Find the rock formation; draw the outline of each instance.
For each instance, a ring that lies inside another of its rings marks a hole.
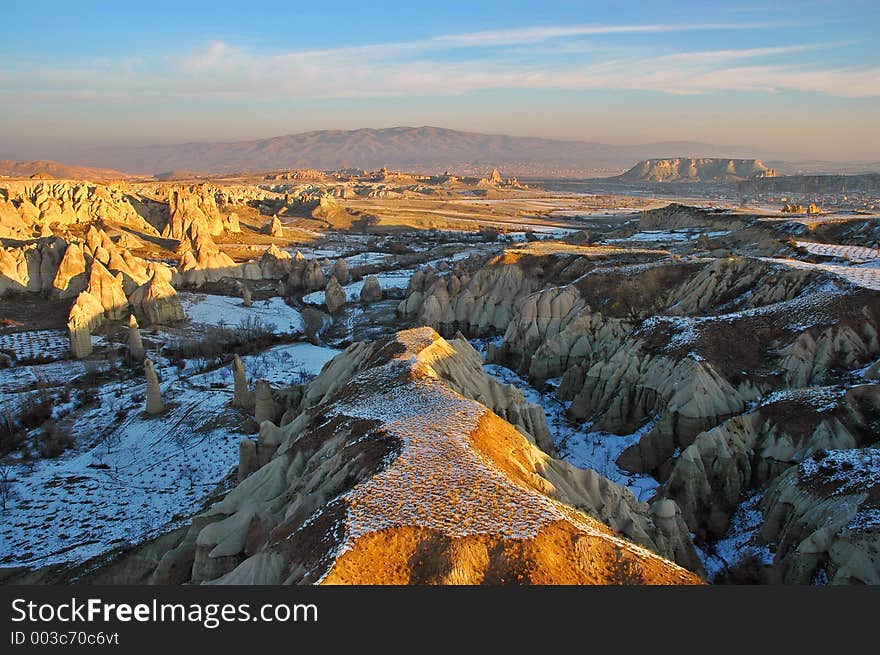
[[[833,584],[880,584],[880,523],[877,505],[880,494],[880,450],[872,447],[859,450],[818,451],[797,466],[789,468],[771,485],[762,502],[765,521],[760,533],[762,538],[775,543],[774,566],[786,584],[808,584],[818,579]]]
[[[637,164],[624,174],[612,179],[627,182],[692,182],[696,181],[731,182],[761,177],[774,177],[776,172],[755,159],[685,158],[665,159],[645,160]]]
[[[223,223],[224,231],[231,234],[236,234],[241,232],[239,217],[235,212],[232,212],[227,215],[224,225]]]
[[[267,249],[262,256],[260,260],[260,268],[262,279],[281,279],[290,274],[291,270],[293,269],[294,261],[289,252],[279,249],[276,245],[272,244]]]
[[[241,358],[236,354],[233,359],[232,368],[234,384],[234,394],[232,402],[233,406],[239,407],[248,411],[252,411],[254,407],[254,395],[249,389],[245,368]]]
[[[119,320],[127,316],[129,307],[123,286],[123,279],[121,273],[114,277],[100,261],[96,260],[92,263],[89,279],[86,290],[99,301],[104,311],[105,318],[112,320]]]
[[[331,276],[329,281],[325,290],[325,303],[328,311],[332,314],[337,312],[346,304],[346,293],[334,276]]]
[[[273,397],[271,388],[266,380],[257,380],[255,387],[254,400],[255,405],[254,410],[256,423],[261,424],[266,421],[275,421],[277,412],[276,406]]]
[[[197,185],[195,186],[173,186],[168,191],[168,200],[169,220],[162,232],[162,237],[182,240],[187,239],[192,232],[204,232],[212,236],[216,236],[224,232],[224,220],[217,207],[215,199],[215,190],[209,185]]]
[[[141,361],[145,358],[146,353],[144,348],[137,321],[134,315],[129,315],[128,343],[128,349],[131,360],[136,362]]]
[[[282,429],[263,421],[257,447],[241,445],[240,485],[192,521],[191,527],[169,544],[150,577],[156,583],[442,583],[695,583],[699,578],[628,539],[653,547],[666,538],[647,505],[637,503],[625,489],[548,457],[502,418],[467,395],[469,360],[455,367],[456,349],[429,329],[420,329],[374,344],[355,344],[329,364],[304,395],[299,415]],[[657,518],[675,524],[675,507],[671,500]],[[620,528],[619,534],[592,516],[593,512],[608,515]],[[446,374],[460,376],[456,391],[448,385]],[[678,543],[687,543],[687,534],[679,532]],[[254,470],[254,450],[262,466]]]
[[[308,291],[312,291],[324,288],[325,284],[325,277],[320,265],[316,259],[311,259],[306,262],[305,267],[302,273],[302,277],[301,284],[296,285]]]
[[[68,245],[60,262],[52,285],[55,292],[60,298],[74,297],[86,288],[88,281],[88,267],[92,258],[90,253],[87,261],[82,242],[73,242]]]
[[[92,332],[103,323],[104,308],[96,297],[86,291],[82,291],[78,296],[69,313],[67,323],[69,335],[71,354],[77,358],[87,357],[93,350],[91,338]]]
[[[162,413],[165,408],[159,383],[158,378],[151,360],[147,359],[144,362],[144,369],[147,386],[146,399],[146,410],[147,414],[154,415]]]
[[[179,298],[176,292],[169,282],[163,279],[159,271],[154,271],[149,281],[135,290],[129,298],[129,303],[140,320],[152,325],[168,323],[185,320],[185,315]]]
[[[348,265],[345,259],[339,258],[335,262],[331,271],[331,275],[336,278],[341,285],[345,285],[349,283],[350,279],[350,273]]]
[[[559,400],[570,403],[568,416],[597,430],[635,438],[616,461],[625,470],[650,474],[662,483],[652,504],[658,535],[666,517],[686,525],[702,546],[724,538],[741,503],[813,453],[821,450],[863,448],[872,442],[870,423],[880,417],[880,401],[874,385],[834,387],[835,382],[849,385],[852,370],[867,376],[880,353],[880,300],[874,292],[829,280],[827,269],[798,268],[758,257],[681,260],[648,259],[604,265],[534,245],[509,249],[461,282],[463,271],[441,274],[430,268],[416,273],[397,311],[450,333],[454,329],[504,337],[488,346],[487,361],[505,364],[527,376],[536,387],[556,377]],[[657,213],[672,220],[714,221],[714,215],[683,209]],[[773,573],[792,580],[804,579],[785,572],[790,565],[780,558]],[[766,538],[777,543],[779,532]]]
[[[97,222],[127,226],[145,234],[157,235],[155,228],[136,211],[126,191],[119,186],[65,181],[39,181],[35,182],[9,182],[0,197],[0,236],[28,237],[35,231],[51,230],[53,226],[62,227],[77,224]]]
[[[248,308],[252,306],[252,298],[251,293],[249,288],[246,284],[242,286],[242,305]]]
[[[257,470],[258,466],[257,459],[257,445],[252,439],[246,438],[239,443],[239,463],[237,477],[239,484],[243,481],[250,475]]]
[[[283,227],[280,221],[277,216],[273,216],[272,220],[267,223],[264,227],[264,233],[276,237],[280,238],[284,236]]]
[[[61,238],[48,238],[14,247],[0,247],[0,297],[10,293],[37,293],[50,294],[53,288],[53,283],[68,244]]]
[[[369,303],[376,302],[382,299],[382,290],[378,279],[374,274],[366,278],[360,292],[360,299],[362,302]]]

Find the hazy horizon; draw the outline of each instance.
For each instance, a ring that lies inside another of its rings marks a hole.
[[[16,18],[16,28],[1,45],[0,159],[65,159],[90,146],[244,141],[319,130],[429,125],[464,131],[627,145],[684,141],[751,149],[764,158],[875,162],[880,156],[880,56],[874,42],[880,9],[872,2],[737,3],[736,7],[712,7],[686,2],[667,9],[641,3],[545,3],[540,7],[514,2],[482,4],[478,13],[461,2],[396,11],[393,4],[335,4],[333,9],[264,4],[256,11],[197,3],[152,2],[148,7],[112,7],[92,2],[32,6],[13,0],[5,13]]]

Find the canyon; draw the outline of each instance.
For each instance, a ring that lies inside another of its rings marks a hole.
[[[877,432],[880,419],[880,232],[876,214],[826,207],[810,215],[717,197],[709,200],[653,191],[659,179],[706,183],[771,176],[760,162],[674,160],[635,168],[642,191],[550,191],[490,165],[474,176],[390,170],[295,170],[162,179],[0,179],[0,387],[3,394],[0,580],[10,583],[195,584],[880,584]]]

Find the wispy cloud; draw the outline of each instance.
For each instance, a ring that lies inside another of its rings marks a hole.
[[[260,52],[218,40],[194,51],[168,55],[155,61],[136,57],[120,62],[90,66],[32,67],[0,62],[0,88],[15,99],[64,98],[88,102],[168,103],[175,100],[274,99],[405,96],[437,96],[495,89],[639,90],[673,94],[701,94],[726,91],[763,93],[797,91],[852,98],[880,97],[880,66],[848,67],[823,65],[821,57],[807,56],[812,51],[847,47],[848,43],[807,43],[690,51],[656,47],[656,52],[642,46],[630,54],[626,42],[609,45],[607,39],[597,37],[717,30],[762,30],[781,26],[775,23],[733,23],[725,24],[625,25],[584,25],[528,28],[443,35],[423,40],[327,49]]]

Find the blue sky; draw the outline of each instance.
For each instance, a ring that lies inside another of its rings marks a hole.
[[[45,154],[68,143],[142,143],[259,138],[314,129],[428,124],[461,129],[621,143],[686,140],[758,147],[769,155],[880,160],[880,45],[880,3],[872,1],[736,2],[456,2],[449,0],[434,3],[342,2],[23,2],[3,0],[5,35],[0,45],[0,154]]]

